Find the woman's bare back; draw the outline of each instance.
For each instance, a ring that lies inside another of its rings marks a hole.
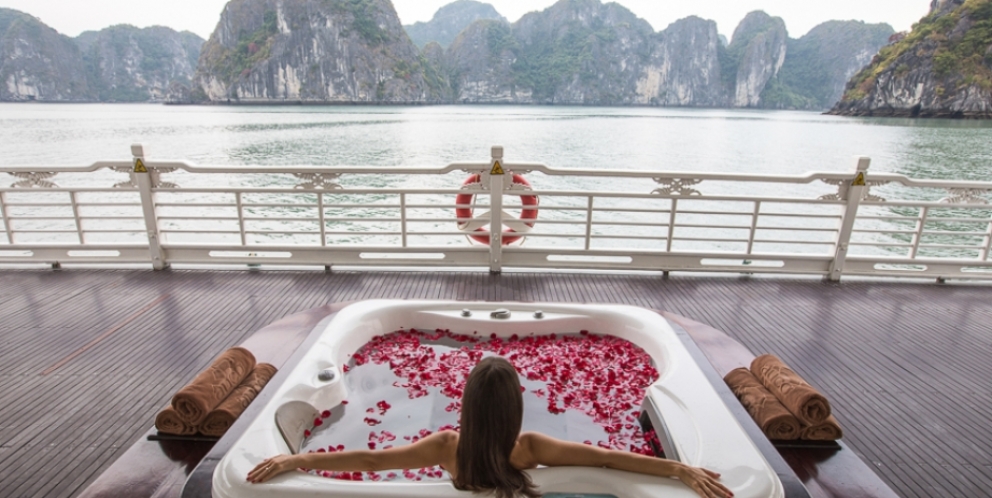
[[[516,470],[526,470],[536,468],[538,464],[530,447],[530,438],[529,433],[524,433],[519,436],[510,456],[510,463]],[[439,465],[450,474],[453,480],[456,478],[457,468],[457,448],[459,440],[459,436],[457,432],[451,431],[446,431],[443,443],[444,447],[442,451],[443,457],[443,462]]]

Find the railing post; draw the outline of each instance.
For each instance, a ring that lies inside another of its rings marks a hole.
[[[854,178],[844,184],[847,188],[845,197],[846,205],[837,239],[835,246],[835,255],[829,269],[829,279],[836,282],[840,280],[843,273],[846,260],[849,251],[849,247],[860,204],[868,188],[865,180],[871,161],[869,157],[858,157]]]
[[[491,168],[489,174],[490,208],[490,272],[496,274],[501,273],[502,267],[502,230],[503,190],[504,186],[505,172],[501,164],[503,160],[503,146],[494,146],[491,150]]]
[[[590,195],[587,200],[586,232],[585,235],[585,250],[588,251],[591,249],[591,242],[593,221],[594,205],[594,197]]]
[[[762,203],[761,201],[755,201],[752,217],[747,248],[747,255],[752,255],[756,236],[756,232],[758,225]]]
[[[678,198],[671,198],[671,209],[669,219],[668,234],[666,244],[666,252],[671,253],[673,248],[673,243],[675,228],[677,217]]]
[[[236,192],[235,194],[236,206],[238,218],[240,240],[242,248],[243,247],[247,246],[247,242],[243,206],[243,198],[241,192]]]
[[[983,248],[980,255],[980,260],[984,262],[988,261],[989,256],[992,249],[992,220],[991,218],[985,235],[983,244]]]
[[[912,241],[912,245],[909,256],[910,259],[916,259],[918,255],[920,246],[922,241],[922,237],[929,215],[930,207],[921,208],[920,214]]]
[[[70,197],[70,201],[77,230],[77,233],[80,245],[85,245],[85,241],[84,234],[78,201],[77,194],[76,192],[69,192]]]
[[[400,193],[401,233],[401,245],[404,249],[408,248],[408,228],[407,202],[405,193]]]
[[[155,209],[153,188],[151,175],[145,161],[143,145],[134,143],[131,147],[134,167],[131,174],[134,183],[138,186],[149,244],[149,249],[152,265],[155,270],[163,270],[169,266],[161,246],[161,235],[158,225]]]
[[[0,192],[0,218],[2,218],[4,223],[4,227],[9,245],[15,245],[14,238],[13,229],[11,226],[10,216],[8,212],[4,192]]]

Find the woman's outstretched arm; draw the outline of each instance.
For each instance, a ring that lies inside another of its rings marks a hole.
[[[704,498],[729,498],[734,494],[719,481],[719,474],[705,469],[689,466],[676,461],[646,456],[623,451],[608,450],[584,444],[564,441],[538,433],[530,432],[521,435],[522,442],[536,461],[531,463],[550,467],[557,466],[576,466],[603,467],[663,477],[677,477]]]
[[[256,466],[247,476],[248,482],[259,483],[264,482],[280,474],[301,468],[334,471],[359,471],[363,472],[396,469],[414,469],[430,467],[443,463],[452,443],[452,439],[458,437],[452,432],[438,432],[422,439],[415,443],[401,447],[384,450],[362,450],[327,453],[312,453],[292,455],[279,455],[265,460]]]

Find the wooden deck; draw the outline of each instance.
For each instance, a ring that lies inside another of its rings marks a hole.
[[[754,352],[776,352],[830,397],[849,444],[901,497],[984,496],[992,486],[992,298],[992,287],[981,285],[946,285],[872,281],[822,282],[818,279],[713,277],[595,274],[420,272],[166,271],[112,270],[13,271],[0,271],[0,489],[5,497],[73,496],[81,491],[152,425],[154,416],[172,394],[224,349],[281,317],[327,303],[380,298],[621,303],[671,311],[729,332]]]

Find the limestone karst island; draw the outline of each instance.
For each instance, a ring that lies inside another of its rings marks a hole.
[[[791,38],[783,19],[758,11],[747,14],[728,40],[719,34],[715,22],[695,17],[681,19],[659,31],[619,4],[590,0],[563,0],[510,24],[491,4],[460,0],[441,8],[430,22],[403,26],[390,0],[233,0],[227,3],[209,40],[163,27],[140,29],[122,24],[69,39],[27,13],[0,8],[0,101],[85,102],[163,102],[179,104],[508,104],[708,107],[825,110],[841,115],[978,118],[992,118],[992,0],[935,0],[928,14],[908,32],[896,33],[889,25],[828,20],[799,38]]]

